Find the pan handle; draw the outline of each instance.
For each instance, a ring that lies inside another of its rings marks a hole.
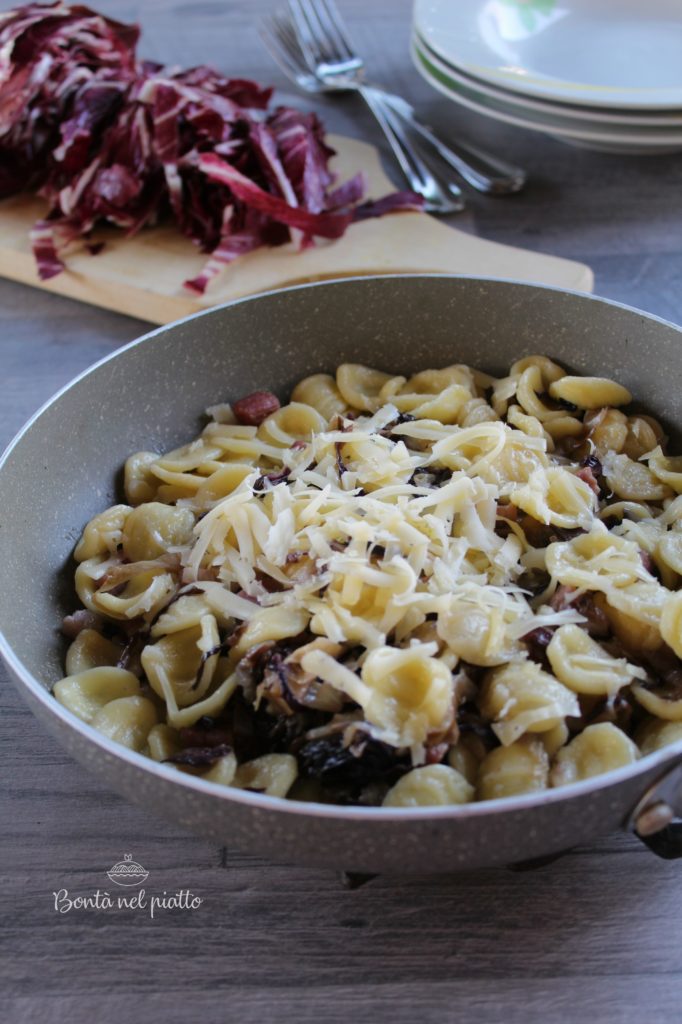
[[[643,835],[637,833],[639,837],[651,851],[661,858],[671,860],[682,857],[682,820],[678,819],[671,822],[656,833],[649,835]]]
[[[629,826],[648,848],[658,856],[664,859],[676,859],[682,857],[682,759],[676,759],[642,797],[635,808],[629,820]]]

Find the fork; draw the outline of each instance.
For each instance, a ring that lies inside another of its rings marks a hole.
[[[291,22],[305,62],[314,75],[328,88],[351,88],[361,91],[368,88],[364,80],[364,62],[354,48],[333,0],[288,0]],[[524,172],[493,156],[460,143],[458,152],[441,141],[430,127],[419,122],[412,107],[401,98],[372,85],[374,96],[380,95],[391,108],[451,167],[475,188],[484,192],[505,193],[518,191],[523,185],[526,177]]]
[[[370,106],[380,104],[420,137],[421,143],[429,153],[434,153],[473,187],[485,193],[506,194],[518,191],[525,184],[526,176],[522,170],[476,148],[459,143],[456,150],[444,143],[431,128],[418,120],[411,105],[401,98],[375,86],[369,86],[364,79],[364,63],[349,38],[333,0],[289,0],[289,18],[282,14],[274,19],[281,46],[286,48],[291,75],[294,68],[307,79],[304,87],[317,91],[352,90],[360,92]]]
[[[430,212],[440,214],[449,214],[461,211],[465,205],[460,189],[454,181],[448,180],[443,184],[439,173],[433,170],[429,162],[419,154],[411,143],[399,117],[385,101],[383,92],[365,84],[352,85],[328,85],[310,71],[305,61],[292,23],[284,12],[278,12],[262,20],[259,27],[262,40],[276,62],[287,76],[306,91],[315,93],[349,91],[360,91],[382,129],[411,189],[425,199],[424,208]]]

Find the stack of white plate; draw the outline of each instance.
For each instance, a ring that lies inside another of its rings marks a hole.
[[[654,153],[682,149],[682,0],[452,0],[415,0],[412,46],[413,59],[423,77],[452,100],[485,115],[589,148],[619,152]]]

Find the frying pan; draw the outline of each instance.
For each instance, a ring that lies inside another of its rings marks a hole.
[[[56,396],[23,429],[0,461],[0,560],[4,577],[0,595],[0,649],[28,705],[70,754],[121,794],[195,832],[281,861],[361,872],[437,872],[530,861],[551,856],[615,828],[636,827],[656,853],[670,857],[682,854],[682,827],[671,818],[682,809],[682,742],[605,775],[544,793],[449,808],[383,809],[299,803],[218,786],[184,774],[113,743],[64,709],[48,691],[63,674],[63,645],[58,632],[62,616],[74,609],[72,549],[86,521],[120,498],[120,468],[128,454],[140,449],[166,451],[198,433],[204,408],[265,387],[285,398],[301,376],[334,369],[342,361],[363,362],[400,375],[461,361],[501,375],[514,360],[531,353],[546,353],[573,371],[610,376],[625,384],[680,443],[682,364],[682,329],[636,310],[593,297],[543,287],[475,278],[421,275],[348,279],[304,286],[245,299],[155,330],[92,367]]]

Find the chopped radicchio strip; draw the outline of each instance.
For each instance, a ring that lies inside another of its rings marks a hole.
[[[267,485],[273,486],[286,480],[290,476],[291,470],[286,466],[282,470],[264,474],[257,478],[253,485],[254,492],[262,492],[266,490]]]
[[[356,207],[353,212],[353,221],[358,221],[382,216],[386,214],[400,210],[413,210],[421,207],[421,202],[418,197],[415,205],[415,193],[408,190],[393,193],[379,200],[367,201]]]
[[[141,662],[141,657],[142,651],[149,640],[150,633],[148,629],[143,629],[132,634],[124,645],[119,656],[116,667],[129,671],[141,678],[143,674]]]
[[[138,27],[122,24],[80,5],[69,6],[59,1],[47,5],[31,3],[0,15],[0,199],[25,190],[38,190],[49,206],[45,217],[36,224],[30,236],[40,277],[45,280],[63,271],[65,249],[79,238],[94,256],[104,243],[91,240],[91,232],[103,222],[123,229],[129,236],[172,215],[180,231],[209,257],[201,272],[185,286],[200,294],[227,264],[259,247],[295,243],[300,249],[312,245],[314,237],[336,239],[355,221],[398,210],[421,209],[423,199],[412,192],[397,192],[374,201],[363,200],[366,184],[361,173],[337,186],[328,164],[334,152],[325,141],[323,128],[316,115],[284,107],[268,110],[272,90],[243,79],[228,79],[205,65],[181,72],[137,57]]]
[[[342,456],[342,444],[336,441],[334,446],[335,450],[335,454],[336,464],[339,480],[347,470],[347,467]]]

